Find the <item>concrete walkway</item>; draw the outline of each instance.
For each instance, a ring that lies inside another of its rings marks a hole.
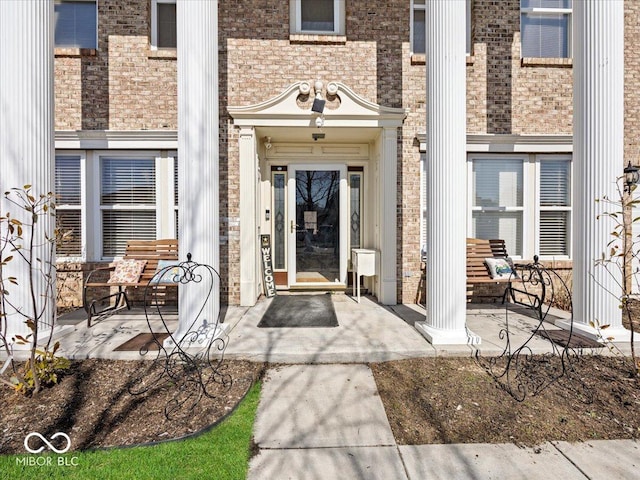
[[[514,309],[507,312],[502,305],[468,305],[467,327],[482,338],[482,345],[430,345],[413,326],[425,318],[424,308],[416,305],[381,306],[365,295],[358,304],[348,295],[331,296],[340,325],[334,328],[258,328],[257,324],[271,301],[262,298],[253,308],[228,307],[222,313],[228,334],[226,357],[283,364],[269,370],[264,384],[253,434],[260,452],[251,460],[249,478],[270,480],[289,479],[386,479],[505,479],[509,478],[618,479],[638,478],[640,474],[640,444],[633,441],[601,441],[577,444],[561,442],[548,443],[534,448],[520,448],[512,444],[491,445],[483,444],[399,446],[395,442],[371,372],[366,363],[406,358],[449,355],[470,357],[478,350],[485,356],[500,354],[505,346],[500,334],[508,319],[513,344],[520,344],[530,337],[535,322],[526,311]],[[134,310],[99,321],[87,329],[82,311],[62,318],[63,329],[58,334],[62,347],[60,353],[72,359],[92,358],[143,359],[137,351],[115,351],[116,347],[138,334],[150,331],[143,310]],[[543,338],[531,338],[532,353],[551,352],[551,344]],[[583,349],[585,354],[608,354],[607,348]],[[165,316],[170,331],[177,327],[177,317]],[[163,331],[159,319],[151,319],[154,332]],[[628,342],[618,345],[625,353],[629,351]]]
[[[535,448],[520,448],[512,444],[475,444],[398,446],[394,439],[370,369],[362,364],[330,365],[290,365],[271,369],[265,379],[254,430],[254,439],[260,451],[251,461],[249,476],[250,480],[301,479],[379,479],[383,480],[466,479],[625,479],[638,478],[640,470],[640,443],[630,440],[602,441],[574,444],[563,442],[546,443]]]

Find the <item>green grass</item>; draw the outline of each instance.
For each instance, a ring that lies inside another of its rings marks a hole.
[[[87,480],[92,479],[110,480],[133,479],[193,479],[238,480],[246,478],[247,474],[251,437],[260,391],[260,384],[255,384],[234,413],[210,431],[196,437],[180,441],[165,443],[153,446],[83,452],[72,452],[62,455],[0,455],[0,476],[4,479],[27,479],[58,478]],[[38,462],[51,462],[50,466],[22,465],[18,462],[29,457]],[[58,461],[78,464],[65,466],[56,464]]]

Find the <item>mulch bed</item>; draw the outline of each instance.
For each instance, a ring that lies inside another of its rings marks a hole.
[[[15,393],[10,388],[0,388],[0,454],[25,454],[24,439],[30,432],[38,432],[48,439],[56,432],[63,432],[69,435],[72,443],[71,450],[82,450],[116,446],[126,446],[164,441],[190,435],[208,427],[232,411],[264,369],[264,364],[240,361],[225,361],[226,370],[233,382],[230,390],[213,398],[203,396],[195,408],[187,414],[169,420],[163,415],[168,402],[175,397],[175,385],[163,383],[155,387],[145,394],[133,395],[129,393],[130,380],[151,367],[152,361],[123,361],[90,359],[72,363],[71,371],[54,387],[45,389],[35,396],[28,398]]]

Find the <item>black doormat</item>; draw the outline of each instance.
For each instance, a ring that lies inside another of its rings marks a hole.
[[[114,351],[139,351],[143,348],[149,351],[158,351],[159,349],[158,345],[154,339],[161,343],[168,337],[168,333],[141,333],[125,342],[121,345],[114,349]]]
[[[338,323],[337,318],[330,294],[311,295],[279,295],[274,297],[267,310],[258,324],[259,328],[300,327],[337,327]]]

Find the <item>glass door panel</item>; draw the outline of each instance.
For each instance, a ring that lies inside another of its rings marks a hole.
[[[312,170],[297,170],[296,175],[296,281],[301,282],[332,282],[338,279],[340,263],[339,232],[339,215],[340,211],[339,192],[340,172],[333,170],[326,171]]]
[[[290,281],[299,284],[335,282],[343,282],[346,275],[346,229],[344,224],[347,218],[346,211],[346,172],[341,167],[316,169],[301,167],[290,170],[290,181],[294,191],[290,193],[294,211],[290,210],[291,220],[290,263],[295,264],[295,272],[290,274]]]

